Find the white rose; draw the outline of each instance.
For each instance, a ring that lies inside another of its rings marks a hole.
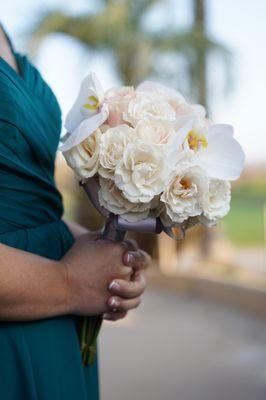
[[[231,184],[227,181],[220,180],[214,179],[210,179],[208,183],[208,188],[200,199],[200,203],[203,210],[203,215],[198,219],[205,225],[210,226],[215,224],[218,220],[222,218],[228,213],[230,209],[231,191]]]
[[[165,205],[165,212],[172,222],[182,223],[190,217],[194,217],[200,215],[202,212],[202,208],[199,202],[199,200],[208,187],[208,178],[197,168],[191,166],[184,169],[180,167],[180,171],[176,175],[170,182],[165,190],[162,194],[160,199]],[[169,225],[169,218],[164,218],[162,212],[162,219],[166,221],[167,225]]]
[[[181,116],[185,115],[192,114],[200,120],[204,119],[206,115],[206,110],[202,105],[196,104],[189,104],[182,95],[181,93],[173,89],[158,83],[149,81],[144,81],[137,87],[137,91],[139,92],[157,95],[161,99],[169,103],[175,111],[176,116]]]
[[[128,121],[131,125],[136,126],[137,122],[144,118],[151,117],[164,119],[170,121],[174,121],[176,116],[175,111],[170,104],[162,99],[158,98],[158,96],[140,92],[134,99],[129,102],[128,108],[124,115],[124,120]]]
[[[158,146],[153,146],[140,141],[138,141],[128,144],[123,154],[123,158],[118,164],[115,171],[115,182],[126,198],[130,201],[134,203],[142,202],[146,203],[151,201],[155,195],[159,194],[163,191],[168,174],[167,161],[164,154]]]
[[[77,179],[81,180],[85,180],[95,175],[98,169],[99,159],[99,150],[101,134],[101,131],[98,129],[89,136],[82,142],[69,150],[63,153],[68,165],[74,170]]]
[[[125,148],[128,143],[134,139],[135,134],[133,129],[126,125],[118,125],[117,127],[109,128],[105,132],[101,137],[99,158],[100,162],[99,170],[99,174],[104,177],[113,179],[114,173],[116,166],[121,159]]]
[[[161,119],[149,118],[141,120],[137,123],[136,128],[136,136],[141,140],[151,144],[166,145],[170,143],[173,139],[175,132],[174,124],[166,120]]]
[[[124,112],[126,112],[128,107],[129,102],[135,97],[135,91],[133,87],[122,86],[124,87],[115,87],[108,90],[105,94],[105,101],[108,106],[109,110],[109,117],[108,115],[107,123],[112,127],[125,123],[123,119]]]
[[[117,215],[122,215],[124,219],[128,221],[133,222],[141,220],[147,217],[152,206],[152,203],[132,203],[124,197],[122,191],[118,189],[113,180],[101,178],[100,176],[99,181],[101,187],[99,191],[99,199],[100,205],[109,211]]]

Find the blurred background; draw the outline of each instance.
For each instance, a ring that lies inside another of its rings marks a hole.
[[[116,323],[106,323],[100,336],[100,373],[102,384],[102,399],[219,400],[231,398],[245,400],[266,399],[266,131],[265,124],[266,54],[265,50],[266,30],[266,2],[262,0],[117,0],[12,0],[0,4],[1,20],[18,50],[27,53],[40,70],[58,97],[64,117],[76,97],[82,78],[91,70],[96,72],[106,89],[117,84],[134,85],[147,78],[178,88],[189,100],[206,105],[209,116],[217,122],[225,122],[234,125],[236,138],[241,142],[247,157],[245,170],[240,179],[233,185],[231,211],[220,225],[208,230],[198,227],[191,229],[183,242],[176,242],[162,234],[157,237],[146,235],[137,236],[139,243],[152,254],[154,262],[149,272],[149,287],[141,308],[133,312],[123,321]],[[101,226],[103,222],[88,202],[59,153],[56,168],[57,183],[63,193],[66,217],[75,220],[93,229]]]

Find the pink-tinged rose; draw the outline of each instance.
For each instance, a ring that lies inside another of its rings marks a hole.
[[[173,89],[157,83],[149,81],[144,81],[137,87],[136,92],[151,93],[161,99],[161,101],[166,101],[175,111],[177,117],[192,114],[200,120],[204,120],[206,116],[206,111],[204,107],[198,104],[189,104],[186,100],[181,93]]]
[[[135,92],[133,87],[125,87],[118,88],[113,88],[109,90],[105,93],[105,101],[108,105],[109,111],[109,116],[107,120],[107,124],[112,127],[123,124],[129,124],[123,119],[123,115],[127,108],[129,103],[135,96]]]

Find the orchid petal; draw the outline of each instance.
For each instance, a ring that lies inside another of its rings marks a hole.
[[[82,121],[72,134],[66,135],[66,139],[63,138],[63,142],[59,149],[60,151],[64,152],[70,149],[79,144],[88,137],[98,128],[105,122],[108,117],[109,113],[108,107],[105,103],[101,110],[98,114],[94,115],[93,116]]]
[[[90,95],[94,95],[98,100],[100,104],[103,100],[104,93],[102,87],[95,73],[90,73],[83,81],[81,85],[80,91],[76,100],[74,104],[66,116],[65,125],[66,130],[71,133],[79,126],[82,121],[88,117],[96,114],[98,110],[86,110],[86,114],[84,114],[83,105],[87,102]]]
[[[240,175],[244,167],[245,155],[239,143],[230,135],[228,130],[224,132],[212,127],[212,131],[207,134],[206,136],[208,143],[207,149],[198,151],[195,157],[195,163],[200,167],[207,172],[210,177],[223,180],[236,180]]]
[[[211,126],[208,132],[208,135],[217,134],[227,134],[231,136],[233,136],[234,131],[232,126],[228,124],[216,124]]]
[[[195,116],[188,114],[190,115],[181,116],[176,119],[175,124],[175,129],[180,142],[182,145],[185,140],[188,134],[192,129],[194,125],[195,121]]]

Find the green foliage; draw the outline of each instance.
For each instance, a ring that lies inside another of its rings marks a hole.
[[[231,210],[227,217],[224,220],[222,224],[223,228],[230,239],[237,245],[263,245],[264,239],[264,226],[263,228],[264,220],[264,206],[266,203],[266,182],[262,180],[255,180],[254,182],[241,185],[234,188],[232,192],[232,197]]]

